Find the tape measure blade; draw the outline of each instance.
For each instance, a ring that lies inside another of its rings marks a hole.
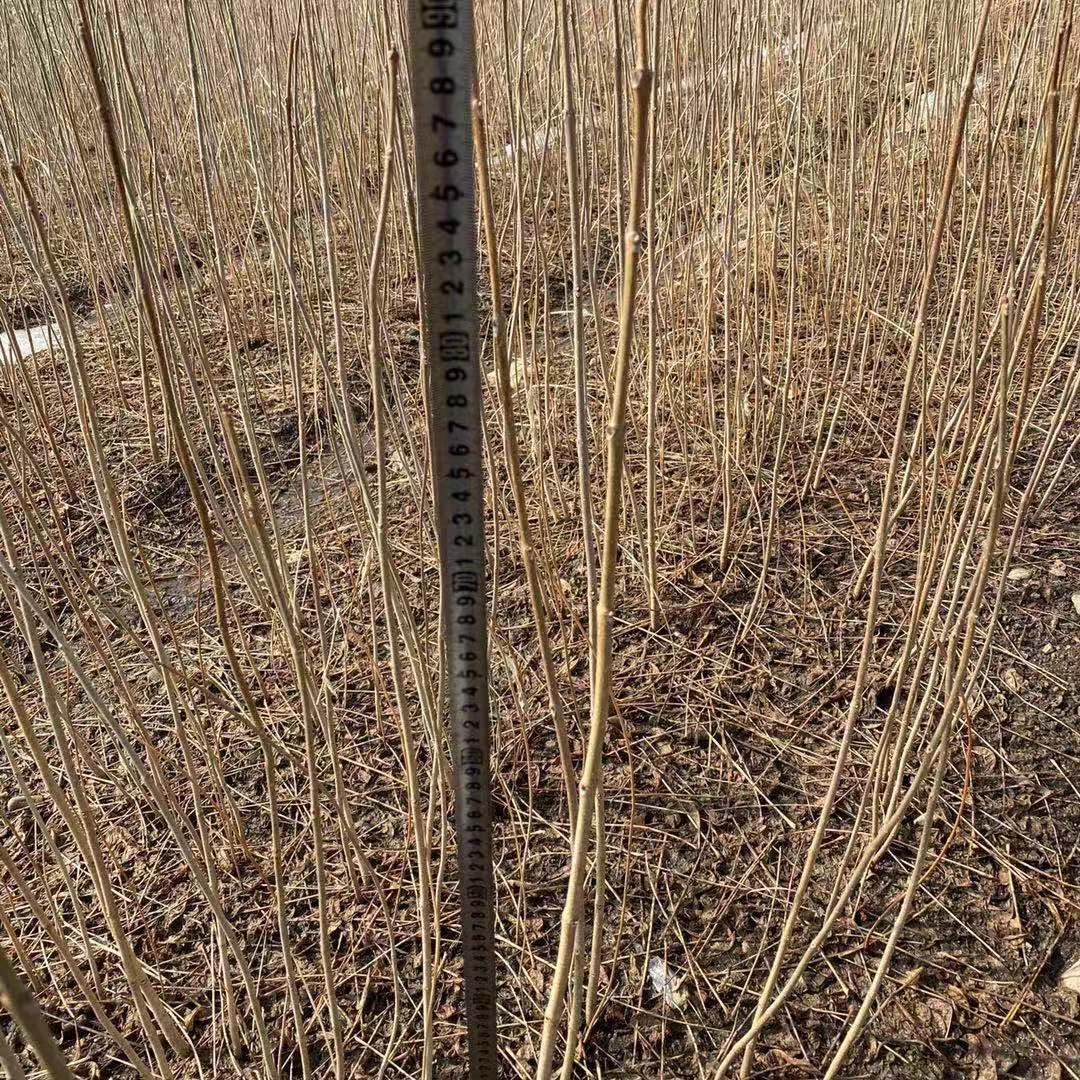
[[[471,1080],[494,1080],[497,1074],[493,881],[491,839],[489,712],[482,428],[481,423],[482,381],[479,366],[476,309],[476,217],[471,115],[472,76],[474,68],[472,5],[468,0],[413,0],[410,7],[413,106],[419,224],[423,272],[423,331],[429,364],[432,449],[438,511],[446,659],[447,703],[454,745],[456,826],[462,913],[462,934]]]

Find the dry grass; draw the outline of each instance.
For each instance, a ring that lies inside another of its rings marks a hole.
[[[1077,1077],[1078,999],[1058,978],[1078,952],[1080,642],[1078,57],[1068,0],[941,4],[650,4],[641,29],[628,3],[478,5],[479,77],[492,202],[481,244],[486,367],[500,1017],[506,1077]],[[57,347],[0,364],[0,795],[0,944],[78,1077],[397,1077],[464,1075],[449,760],[441,715],[438,587],[418,313],[407,75],[392,93],[387,54],[405,47],[401,6],[140,0],[9,2],[0,100],[0,332],[57,322]],[[24,1031],[0,1022],[0,1068],[43,1076]],[[635,106],[636,66],[652,68],[652,100]],[[636,257],[637,304],[619,298]],[[640,242],[623,249],[623,228],[638,214]]]

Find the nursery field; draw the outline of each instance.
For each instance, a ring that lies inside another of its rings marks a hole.
[[[611,1080],[1077,1078],[1080,1072],[1080,45],[1071,0],[731,0],[476,0],[475,129],[485,472],[500,1077]],[[407,5],[393,0],[6,0],[0,48],[0,1075],[281,1080],[466,1077],[460,917],[431,436],[432,361],[424,347]]]

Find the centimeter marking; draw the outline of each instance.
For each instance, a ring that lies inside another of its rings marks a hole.
[[[456,825],[461,896],[465,991],[471,1080],[496,1080],[497,1074],[488,668],[484,510],[481,431],[481,390],[475,308],[476,234],[471,105],[474,56],[472,0],[410,0],[411,75],[423,278],[425,347],[431,367],[432,448],[437,492],[447,672],[447,694],[454,744]]]

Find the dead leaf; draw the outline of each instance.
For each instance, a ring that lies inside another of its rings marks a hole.
[[[928,1021],[928,1027],[932,1038],[942,1040],[947,1039],[952,1025],[954,1010],[953,1005],[942,997],[928,997],[923,1004]]]
[[[1080,592],[1074,592],[1071,598],[1074,609],[1079,616],[1080,614]]]
[[[1033,572],[1030,568],[1022,567],[1015,567],[1009,571],[1007,576],[1009,581],[1017,582],[1026,580],[1032,577]]]
[[[989,1041],[983,1036],[972,1034],[967,1037],[967,1042],[975,1056],[975,1070],[972,1076],[972,1080],[998,1080],[999,1075]]]

